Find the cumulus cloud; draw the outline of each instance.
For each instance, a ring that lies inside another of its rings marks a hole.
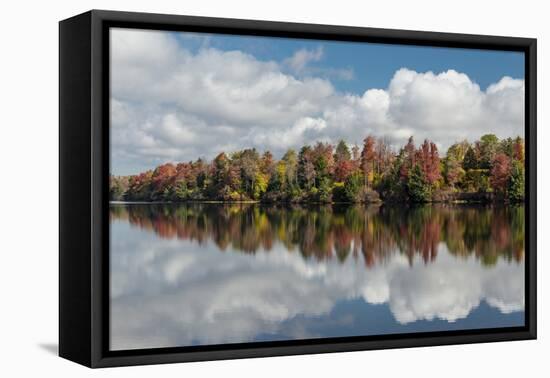
[[[395,321],[390,331],[399,332],[402,326],[421,320],[441,319],[448,322],[455,322],[467,316],[484,301],[501,312],[506,313],[524,310],[524,264],[499,259],[496,265],[489,268],[484,267],[474,258],[456,258],[449,254],[444,244],[439,244],[437,261],[426,265],[416,260],[412,267],[405,256],[395,253],[387,262],[367,270],[363,260],[348,259],[343,263],[333,260],[305,260],[299,253],[291,253],[281,244],[274,245],[270,251],[259,251],[253,255],[242,254],[228,249],[222,253],[213,243],[202,241],[200,250],[192,241],[158,239],[152,234],[144,234],[124,223],[114,222],[111,243],[111,349],[149,348],[198,344],[211,344],[254,341],[263,334],[270,338],[308,338],[324,336],[307,325],[323,322],[351,325],[353,335],[377,332],[353,327],[353,313],[339,318],[331,313],[338,303],[359,300],[374,305],[387,305]]]
[[[112,29],[111,34],[111,56],[112,98],[111,102],[112,168],[114,174],[135,173],[167,161],[185,161],[201,157],[212,158],[222,150],[256,147],[261,150],[270,149],[278,157],[286,150],[319,140],[334,142],[344,139],[350,143],[360,143],[368,133],[386,137],[398,146],[412,134],[418,139],[431,138],[443,149],[463,138],[474,139],[489,131],[501,137],[523,135],[524,117],[524,80],[505,77],[483,90],[465,74],[450,70],[438,73],[418,72],[405,68],[397,70],[386,88],[366,88],[362,94],[343,93],[335,89],[330,78],[353,79],[353,71],[316,67],[312,64],[322,60],[324,53],[322,46],[312,50],[298,50],[290,57],[281,61],[260,60],[242,51],[225,51],[204,45],[194,50],[189,49],[173,34],[155,31]]]

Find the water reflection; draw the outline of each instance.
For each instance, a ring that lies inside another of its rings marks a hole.
[[[524,289],[524,207],[432,206],[409,208],[385,207],[265,207],[260,205],[232,204],[134,205],[111,205],[111,349],[150,348],[202,344],[344,336],[523,325]]]
[[[356,260],[361,253],[367,266],[372,266],[387,259],[394,251],[406,255],[411,266],[415,255],[420,255],[424,263],[436,260],[439,242],[444,242],[450,253],[457,256],[475,255],[484,265],[494,265],[498,258],[520,262],[524,259],[524,206],[509,207],[453,206],[444,205],[407,208],[354,206],[348,207],[265,207],[257,205],[239,204],[226,205],[201,203],[177,205],[145,205],[113,206],[110,213],[112,219],[126,220],[131,224],[146,230],[154,231],[160,238],[196,241],[200,246],[211,239],[222,252],[230,248],[239,252],[254,254],[259,250],[270,251],[275,243],[280,242],[290,251],[298,250],[304,258],[329,259],[336,257],[341,263],[351,256]]]

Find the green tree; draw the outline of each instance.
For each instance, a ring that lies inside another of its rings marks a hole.
[[[477,169],[479,168],[479,163],[478,158],[475,151],[473,147],[470,146],[467,150],[463,159],[462,166],[464,170]]]
[[[446,157],[453,156],[460,164],[464,160],[466,152],[467,152],[470,147],[470,144],[465,140],[461,141],[463,142],[455,143],[448,148],[446,156],[448,156]]]
[[[336,201],[367,202],[382,198],[395,201],[429,201],[433,190],[442,189],[458,189],[473,192],[496,192],[501,194],[496,198],[520,201],[525,197],[525,147],[523,138],[507,138],[500,141],[494,134],[486,134],[471,145],[466,141],[453,144],[448,149],[445,157],[440,157],[436,144],[427,140],[417,149],[411,136],[397,155],[385,140],[366,136],[361,152],[357,145],[350,151],[345,141],[340,140],[334,149],[330,143],[317,142],[314,147],[303,146],[298,155],[290,148],[278,162],[268,150],[261,155],[253,148],[234,152],[229,155],[222,152],[210,162],[201,159],[177,164],[165,163],[151,170],[133,176],[111,176],[109,182],[109,200],[161,201],[166,200],[183,201],[217,199],[226,201],[249,200],[300,202],[306,200],[329,202],[332,198]]]
[[[471,192],[488,192],[490,188],[490,182],[489,171],[484,169],[471,169],[466,171],[460,183],[461,189]]]
[[[255,149],[246,149],[235,154],[232,159],[232,162],[236,170],[240,171],[241,192],[245,193],[249,197],[254,197],[254,192],[255,180],[260,170],[260,159],[259,155]]]
[[[190,199],[190,193],[184,180],[177,180],[171,190],[171,194],[170,196],[172,200],[179,201],[185,201]]]
[[[427,202],[430,197],[430,186],[424,175],[421,168],[419,164],[415,164],[409,173],[407,183],[407,188],[408,194],[410,198],[413,202]]]
[[[509,181],[508,182],[508,195],[510,200],[516,202],[523,201],[525,196],[525,173],[524,166],[519,160],[514,160],[512,164]]]
[[[257,200],[261,199],[265,192],[267,191],[269,178],[266,174],[259,172],[258,172],[254,181],[253,188],[253,192],[252,199]]]
[[[343,161],[349,161],[351,158],[351,154],[349,149],[345,141],[341,139],[337,145],[335,152],[335,159],[336,163]]]
[[[311,189],[314,185],[316,172],[315,169],[313,151],[311,147],[306,145],[302,147],[299,153],[298,162],[298,176],[299,186],[304,189],[307,190]]]
[[[283,155],[282,159],[285,163],[286,169],[286,179],[290,188],[294,188],[298,187],[298,161],[296,153],[293,149],[290,149]]]
[[[334,177],[334,181],[339,182],[344,182],[354,169],[354,165],[351,159],[351,154],[349,149],[346,143],[342,139],[338,144],[334,155],[335,165]]]
[[[403,147],[393,160],[388,172],[382,179],[378,188],[383,198],[394,200],[406,200],[406,187],[407,177],[402,175],[403,169],[406,159],[406,154]]]
[[[455,188],[455,186],[460,180],[464,174],[464,171],[460,165],[460,163],[457,159],[455,154],[447,154],[447,156],[444,160],[444,174],[445,180],[447,184],[450,188]]]
[[[112,201],[117,201],[124,200],[129,187],[129,176],[116,176],[110,175],[109,199]]]
[[[358,172],[356,172],[347,177],[344,186],[344,193],[347,200],[351,202],[360,202],[360,195],[362,191],[363,185],[363,179],[362,175]]]
[[[493,160],[498,151],[499,145],[499,140],[497,136],[493,134],[486,134],[481,137],[478,146],[480,153],[480,168],[485,169],[491,169]]]
[[[313,154],[315,171],[315,184],[318,189],[322,180],[331,178],[334,172],[334,165],[333,146],[327,143],[318,142],[315,146],[313,150]]]
[[[269,180],[267,185],[265,194],[264,199],[269,202],[275,202],[279,201],[288,200],[288,195],[287,166],[284,160],[280,160],[276,165],[274,171]]]
[[[513,158],[514,150],[514,141],[513,139],[509,137],[502,140],[500,142],[497,149],[498,152],[506,154],[509,158]]]
[[[196,162],[192,163],[192,168],[194,179],[195,184],[198,191],[202,193],[208,187],[210,178],[208,172],[208,165],[203,159],[199,158]]]
[[[212,166],[212,180],[211,187],[207,189],[210,199],[229,200],[238,199],[236,196],[236,192],[240,187],[240,176],[239,167],[231,161],[227,155],[222,152],[214,159]]]
[[[318,196],[318,201],[321,202],[327,203],[332,201],[332,189],[330,179],[327,177],[323,177],[319,180],[317,196]]]
[[[400,179],[406,182],[409,176],[409,172],[413,167],[416,163],[417,153],[413,137],[411,136],[408,141],[406,145],[402,148],[399,155],[400,159]]]

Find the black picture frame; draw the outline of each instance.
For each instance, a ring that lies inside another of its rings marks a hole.
[[[93,10],[59,22],[59,219],[59,356],[90,367],[100,367],[319,353],[471,343],[536,339],[536,59],[536,39],[336,26],[153,14]],[[525,86],[526,192],[526,223],[525,327],[520,327],[339,338],[272,342],[115,351],[108,351],[109,321],[109,224],[108,191],[109,167],[109,48],[108,29],[113,26],[134,28],[331,40],[495,50],[520,51],[525,53]]]

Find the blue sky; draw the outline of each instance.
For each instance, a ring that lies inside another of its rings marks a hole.
[[[252,55],[261,60],[282,61],[301,49],[312,50],[323,48],[323,55],[315,66],[326,69],[353,70],[354,78],[344,80],[332,75],[331,81],[337,89],[346,92],[361,93],[370,88],[386,88],[395,72],[403,67],[420,72],[432,71],[438,73],[452,69],[466,74],[484,90],[491,84],[496,82],[504,76],[520,79],[524,79],[524,54],[519,52],[398,45],[350,42],[264,37],[184,33],[174,33],[183,46],[193,51],[206,47],[211,47],[225,51],[238,50]],[[180,38],[184,35],[196,35],[197,39]]]
[[[524,136],[524,58],[522,53],[512,52],[259,37],[186,33],[115,28],[111,32],[111,161],[113,174],[135,174],[168,162],[190,161],[200,157],[210,160],[222,151],[229,153],[246,148],[271,151],[278,159],[289,149],[298,150],[301,146],[321,141],[335,144],[342,139],[350,145],[360,144],[367,135],[384,138],[396,151],[413,135],[417,143],[429,138],[444,152],[452,144],[466,139],[472,142],[491,132],[500,138]]]

